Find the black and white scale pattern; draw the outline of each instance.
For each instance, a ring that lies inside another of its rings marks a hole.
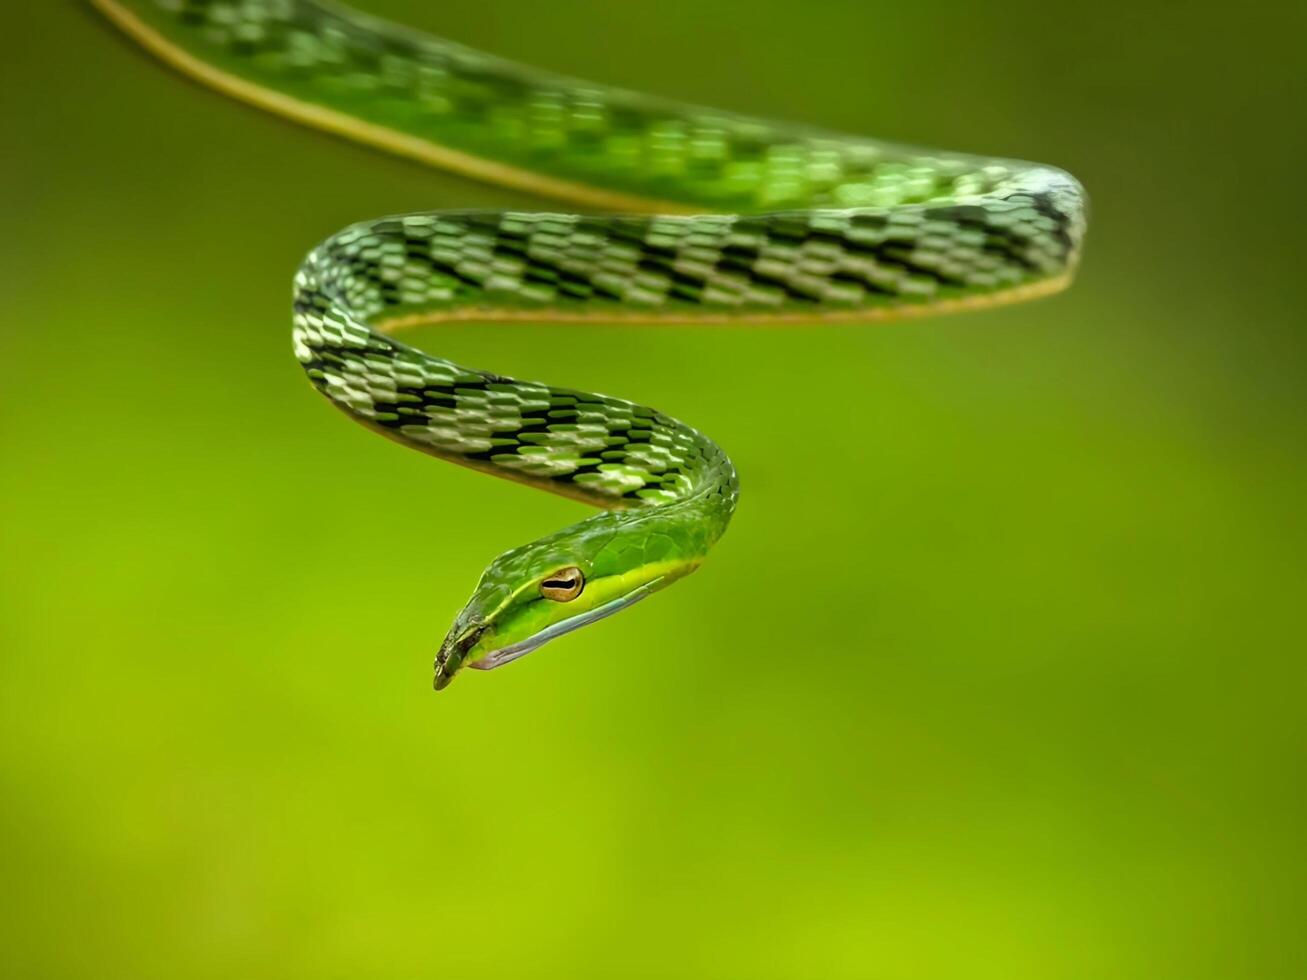
[[[381,219],[347,228],[312,252],[295,279],[294,350],[316,388],[356,418],[425,451],[609,507],[667,505],[719,487],[733,506],[735,479],[727,457],[705,436],[655,411],[625,401],[471,370],[404,345],[385,333],[404,324],[449,319],[713,320],[870,318],[961,307],[1046,291],[1070,276],[1084,230],[1084,193],[1072,177],[1051,167],[897,146],[688,106],[534,70],[318,0],[94,0],[160,54],[230,93],[256,101],[274,92],[278,111],[407,153],[416,144],[486,162],[501,178],[526,187],[537,174],[542,189],[607,192],[638,204],[668,201],[713,214],[645,217],[556,214],[436,212]]]

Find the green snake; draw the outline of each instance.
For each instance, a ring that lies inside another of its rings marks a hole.
[[[110,19],[167,63],[225,93],[299,121],[444,168],[616,214],[561,214],[446,210],[381,218],[346,228],[310,252],[294,282],[293,349],[313,385],[335,405],[369,428],[436,457],[597,505],[601,513],[499,556],[489,565],[443,641],[435,661],[435,688],[444,688],[463,666],[487,670],[518,658],[557,636],[617,612],[695,570],[727,527],[738,501],[738,479],[728,456],[709,438],[661,412],[616,398],[505,377],[436,358],[392,338],[398,328],[456,320],[719,322],[875,320],[990,306],[1053,293],[1071,281],[1085,228],[1084,192],[1071,175],[1049,166],[910,148],[681,104],[537,71],[329,3],[310,0],[90,0]]]

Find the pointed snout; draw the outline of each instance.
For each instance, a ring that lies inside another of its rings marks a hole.
[[[447,687],[462,666],[468,654],[476,645],[486,628],[484,624],[473,624],[467,627],[456,622],[442,644],[435,661],[435,672],[433,688],[438,691]]]

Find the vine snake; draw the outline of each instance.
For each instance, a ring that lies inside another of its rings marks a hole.
[[[879,320],[992,306],[1053,293],[1070,282],[1085,226],[1085,196],[1074,178],[1053,167],[900,146],[691,106],[534,70],[329,3],[310,0],[90,0],[110,19],[165,62],[222,92],[303,123],[451,170],[613,214],[555,214],[448,210],[380,218],[342,230],[309,253],[294,281],[293,350],[315,388],[368,428],[437,457],[596,505],[602,512],[495,558],[456,617],[435,658],[435,688],[444,688],[463,666],[489,670],[531,652],[550,639],[617,612],[695,570],[725,530],[736,506],[739,482],[730,460],[712,440],[671,417],[625,400],[472,370],[394,340],[398,328],[457,320],[720,322]]]

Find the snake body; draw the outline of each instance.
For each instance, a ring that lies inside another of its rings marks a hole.
[[[1084,192],[1069,174],[1044,165],[909,148],[665,101],[527,68],[328,3],[305,0],[92,0],[112,21],[170,64],[226,93],[300,121],[436,165],[621,215],[440,211],[368,220],[338,233],[309,253],[294,282],[293,347],[312,384],[334,404],[370,428],[432,455],[599,506],[603,512],[494,559],[450,629],[436,659],[436,687],[444,687],[462,666],[497,667],[559,635],[617,611],[696,569],[731,520],[738,496],[737,476],[726,454],[706,436],[662,413],[624,400],[473,370],[405,345],[391,335],[401,327],[455,320],[718,322],[876,320],[988,306],[1048,294],[1069,283],[1085,228]]]

